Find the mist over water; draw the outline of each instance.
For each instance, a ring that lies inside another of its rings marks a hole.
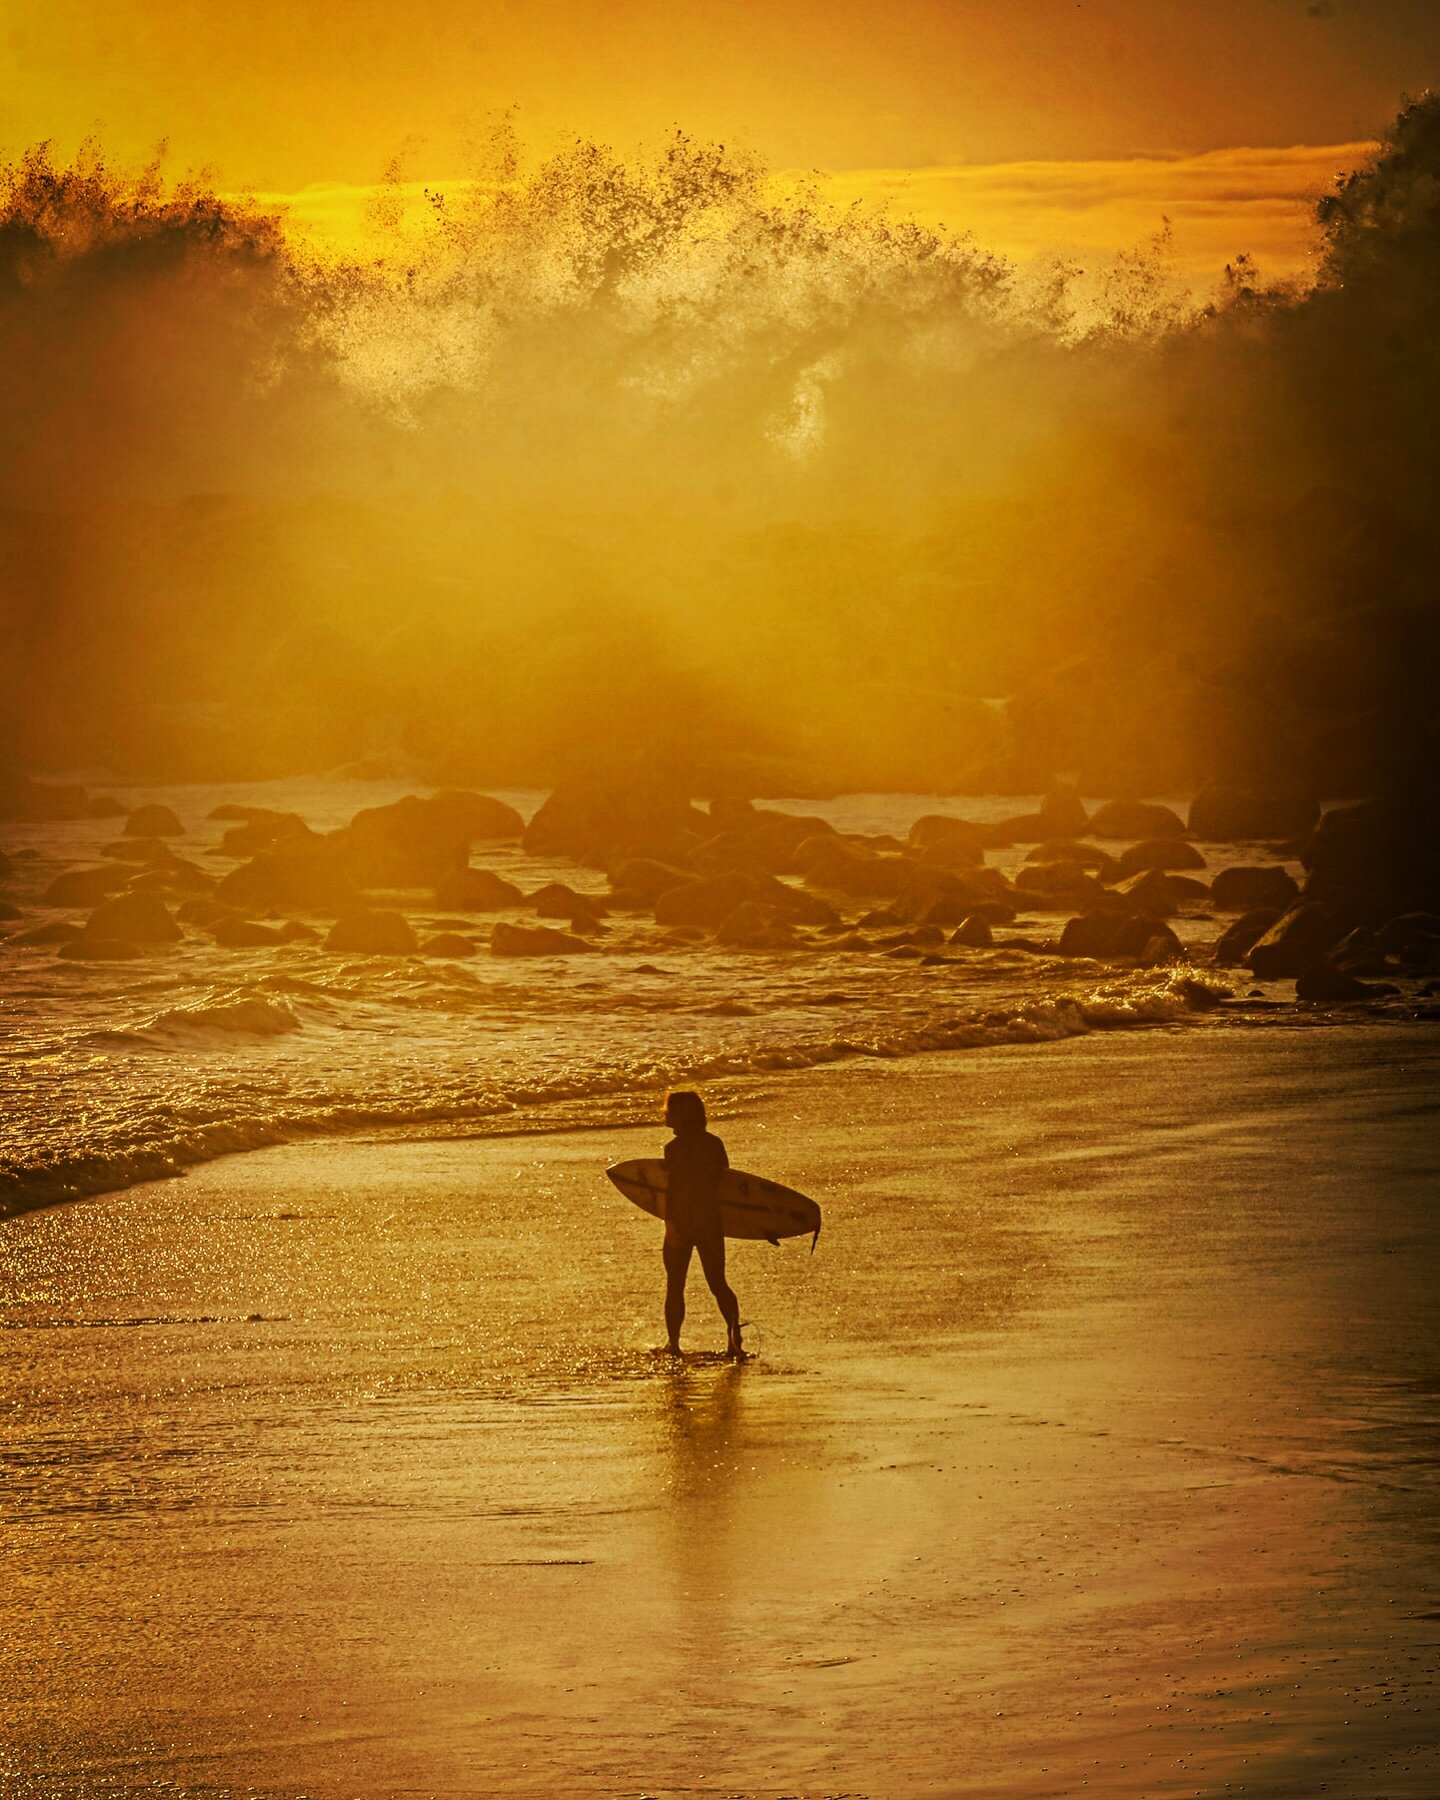
[[[282,224],[197,184],[111,168],[97,150],[65,169],[37,149],[9,167],[0,186],[0,366],[10,400],[0,430],[1,623],[17,648],[0,754],[29,767],[98,766],[149,779],[265,777],[379,753],[444,778],[547,783],[599,759],[659,758],[698,789],[1031,788],[1070,773],[1093,791],[1162,790],[1220,773],[1352,793],[1389,780],[1433,729],[1414,671],[1435,659],[1433,492],[1440,102],[1405,111],[1378,159],[1321,203],[1315,286],[1270,289],[1242,258],[1215,305],[1191,303],[1166,281],[1162,248],[1092,271],[1017,269],[962,238],[796,196],[780,199],[752,160],[684,137],[630,160],[587,142],[528,170],[501,133],[483,177],[414,220],[377,198],[366,259],[324,260],[287,238]]]

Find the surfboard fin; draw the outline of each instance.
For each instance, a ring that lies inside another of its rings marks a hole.
[[[765,1241],[775,1247],[779,1247],[779,1238],[773,1235],[767,1235]]]
[[[820,1232],[821,1227],[818,1223],[812,1236],[811,1255],[813,1256]]]

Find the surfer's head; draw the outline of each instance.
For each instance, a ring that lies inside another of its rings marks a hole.
[[[697,1093],[690,1091],[672,1091],[666,1095],[664,1116],[666,1123],[677,1135],[683,1132],[706,1130],[707,1116],[703,1101]]]

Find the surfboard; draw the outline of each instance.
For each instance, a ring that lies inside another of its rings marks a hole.
[[[720,1179],[721,1218],[726,1238],[757,1239],[777,1243],[779,1238],[812,1235],[812,1252],[821,1227],[821,1211],[816,1201],[775,1181],[730,1168]],[[605,1170],[608,1177],[624,1196],[650,1215],[664,1220],[668,1178],[667,1166],[661,1158],[627,1160]]]

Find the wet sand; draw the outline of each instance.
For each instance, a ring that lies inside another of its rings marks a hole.
[[[218,1162],[178,1181],[0,1223],[1,1641],[0,1790],[7,1798],[104,1794],[957,1796],[1190,1795],[1432,1797],[1440,1788],[1433,1560],[1437,1492],[1440,1030],[1192,1028],[817,1070],[732,1092],[718,1124],[736,1162],[812,1191],[827,1209],[820,1246],[732,1246],[731,1270],[757,1356],[739,1369],[717,1359],[724,1333],[695,1271],[683,1366],[647,1354],[661,1338],[658,1230],[600,1178],[606,1162],[649,1151],[662,1134],[618,1128],[463,1142],[315,1143]]]

